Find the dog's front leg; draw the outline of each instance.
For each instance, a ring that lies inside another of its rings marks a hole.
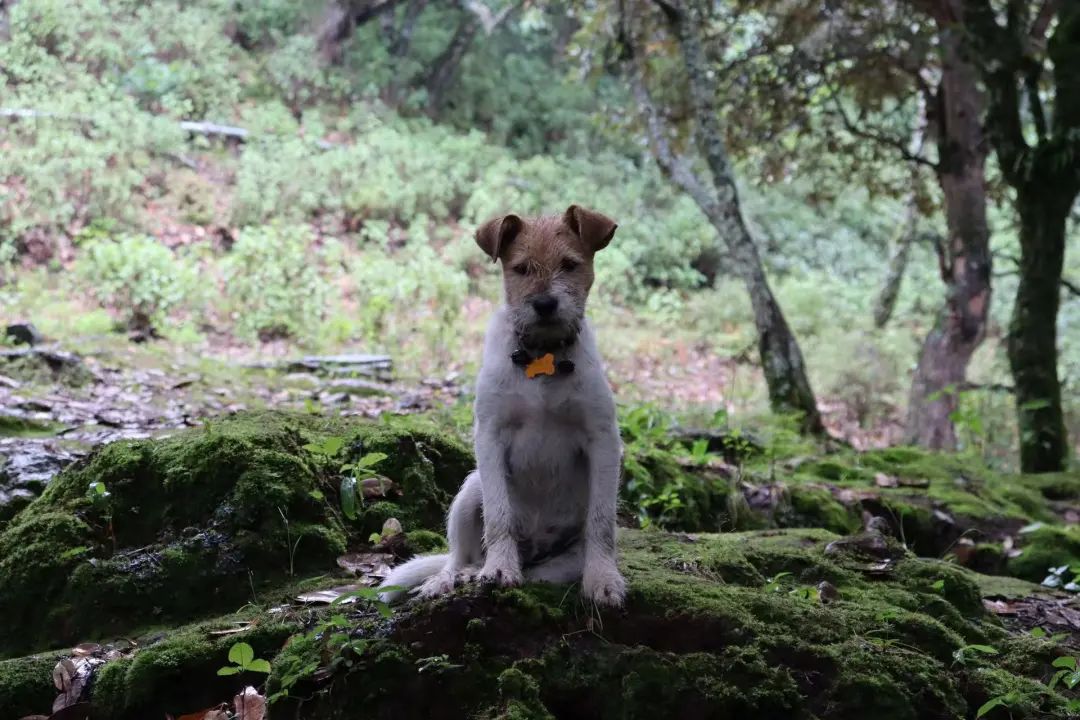
[[[478,466],[482,488],[484,539],[486,551],[485,561],[479,577],[480,581],[505,586],[518,585],[523,581],[523,577],[517,544],[512,534],[514,515],[509,495],[508,480],[507,454],[509,439],[492,423],[478,426],[476,446]]]
[[[585,556],[582,586],[582,595],[599,605],[618,606],[623,603],[626,591],[626,584],[617,567],[615,542],[616,524],[616,506],[621,463],[621,443],[617,428],[613,418],[611,424],[591,438],[589,454],[589,496],[585,527]]]

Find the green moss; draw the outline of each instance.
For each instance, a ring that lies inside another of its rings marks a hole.
[[[55,655],[45,654],[10,660],[0,661],[0,707],[4,712],[4,717],[16,718],[45,712],[51,707],[57,693],[52,681],[52,671],[58,659]]]
[[[408,529],[440,526],[449,500],[472,465],[471,454],[459,441],[442,437],[424,420],[393,419],[378,423],[267,413],[234,416],[166,439],[116,442],[99,450],[56,477],[41,496],[0,532],[0,616],[14,618],[13,632],[0,635],[0,653],[57,643],[79,642],[96,633],[120,632],[147,622],[180,622],[242,604],[256,587],[280,582],[287,573],[330,567],[351,541],[365,542],[387,517],[397,517]],[[364,504],[357,522],[345,522],[338,508],[339,467],[369,451],[389,455],[378,468],[401,492],[381,502]],[[343,451],[333,460],[310,453],[304,446],[331,436],[343,438]],[[110,495],[107,504],[91,505],[86,491],[93,482],[103,483]]]
[[[0,437],[42,437],[54,435],[57,428],[54,424],[25,417],[0,414]]]
[[[843,505],[825,488],[793,486],[790,490],[791,517],[781,521],[782,525],[793,527],[816,527],[843,534],[858,530],[862,525],[860,516],[852,507]]]
[[[448,547],[446,539],[443,535],[429,530],[411,530],[405,533],[406,548],[406,552],[411,555],[415,555],[428,553],[445,551]]]
[[[264,676],[257,674],[219,677],[216,670],[227,665],[229,648],[236,642],[245,642],[253,647],[256,658],[271,658],[291,634],[300,628],[288,623],[260,622],[247,631],[222,637],[212,636],[210,632],[227,627],[236,616],[189,626],[166,633],[155,633],[143,638],[140,649],[130,657],[108,663],[99,671],[92,697],[95,710],[100,716],[122,720],[128,718],[159,717],[166,712],[176,716],[210,706],[230,697],[245,684],[259,684]]]
[[[1080,566],[1080,530],[1075,526],[1060,527],[1046,526],[1022,536],[1021,555],[1009,559],[1007,564],[1008,574],[1037,583],[1047,576],[1050,568],[1063,565]]]

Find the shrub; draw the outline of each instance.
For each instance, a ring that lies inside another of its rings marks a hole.
[[[353,275],[361,308],[362,331],[366,339],[384,348],[402,348],[407,345],[414,345],[411,349],[442,360],[446,358],[460,333],[462,312],[469,288],[469,279],[465,272],[448,262],[427,243],[411,243],[394,255],[371,251],[361,258]]]
[[[198,275],[193,264],[150,237],[139,235],[128,235],[112,239],[97,239],[87,242],[75,265],[76,274],[102,306],[116,314],[128,328],[144,330],[151,328],[161,329],[166,326],[171,312],[194,300],[198,294]]]
[[[327,280],[319,275],[319,255],[312,250],[313,239],[309,229],[301,226],[271,225],[243,230],[223,264],[225,291],[239,334],[264,340],[280,337],[310,338],[314,335],[326,311],[328,288]]]

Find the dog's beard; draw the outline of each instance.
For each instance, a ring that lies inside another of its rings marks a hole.
[[[548,351],[573,342],[577,337],[581,329],[581,316],[575,316],[570,318],[558,317],[546,320],[538,319],[530,312],[515,313],[514,323],[515,333],[521,345],[531,350]]]

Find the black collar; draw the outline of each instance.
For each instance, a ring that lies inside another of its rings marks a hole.
[[[511,361],[517,366],[524,368],[528,366],[536,360],[548,354],[554,355],[576,343],[576,338],[569,338],[550,348],[542,348],[535,350],[526,349],[523,345],[510,354]],[[566,375],[573,373],[575,366],[572,360],[566,359],[554,361],[555,374]]]

